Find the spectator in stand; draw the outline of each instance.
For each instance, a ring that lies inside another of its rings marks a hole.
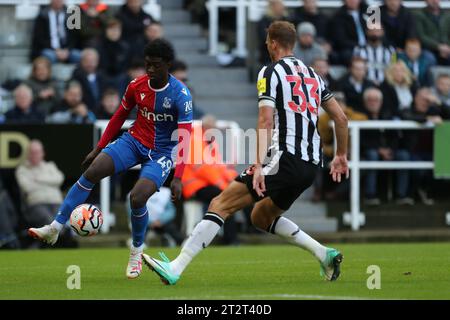
[[[312,62],[312,67],[317,74],[321,77],[325,84],[327,88],[328,88],[332,91],[333,91],[337,90],[338,86],[338,81],[331,76],[329,72],[329,64],[327,59],[321,58],[317,58]]]
[[[367,78],[378,85],[384,81],[384,70],[392,61],[395,56],[395,49],[391,46],[384,44],[384,32],[382,24],[376,24],[366,31],[366,36],[367,42],[365,46],[356,46],[352,55],[363,58],[368,63],[368,71]]]
[[[430,54],[425,54],[422,50],[420,41],[417,39],[407,39],[405,46],[405,51],[398,54],[398,58],[403,61],[404,61],[407,66],[420,86],[430,86],[432,82],[430,68],[433,64],[435,60],[431,56]]]
[[[380,88],[383,94],[383,113],[389,117],[398,118],[400,117],[403,110],[411,109],[413,102],[414,93],[417,89],[417,83],[415,82],[411,73],[403,61],[397,61],[389,66],[386,70],[386,80],[381,84]]]
[[[126,2],[119,10],[116,17],[122,22],[123,39],[131,46],[139,41],[139,38],[143,38],[144,31],[145,27],[151,24],[154,20],[151,16],[145,12],[142,7],[142,0],[126,0]]]
[[[33,99],[36,110],[45,116],[51,112],[60,102],[60,97],[56,83],[52,78],[51,63],[46,57],[38,57],[33,62],[31,76],[23,82],[33,90]]]
[[[97,50],[90,48],[82,50],[80,65],[73,71],[72,79],[78,81],[81,85],[83,92],[83,101],[89,109],[89,110],[94,111],[98,108],[103,92],[107,85],[107,81],[103,73],[98,70],[99,60],[99,56]]]
[[[312,23],[316,30],[316,34],[318,42],[322,42],[328,38],[327,31],[328,17],[320,12],[318,8],[317,0],[302,0],[303,6],[297,8],[290,19],[295,26],[297,26],[301,23],[306,22]]]
[[[336,11],[330,22],[330,39],[332,39],[334,52],[330,56],[332,63],[348,65],[352,57],[353,51],[356,46],[365,46],[367,41],[366,40],[365,31],[367,27],[366,22],[363,17],[366,13],[367,6],[364,1],[358,0],[344,0],[344,5]]]
[[[144,50],[146,45],[150,42],[157,39],[163,38],[164,34],[164,31],[161,23],[154,21],[152,23],[146,26],[144,30],[144,37],[137,38],[135,43],[131,47],[132,52],[131,53],[132,59],[139,59],[144,60]]]
[[[80,84],[76,81],[72,81],[68,83],[68,84],[64,94],[64,98],[61,107],[54,113],[47,117],[46,121],[49,123],[68,123],[79,124],[92,123],[96,120],[95,116],[92,111],[88,110],[87,106],[82,102],[82,88]]]
[[[122,32],[122,25],[119,19],[111,18],[107,23],[105,33],[102,37],[97,48],[99,55],[101,58],[99,64],[99,69],[106,78],[107,78],[108,84],[118,89],[120,85],[127,77],[126,72],[131,53],[129,45],[125,41],[121,40]]]
[[[129,82],[145,74],[146,73],[144,63],[142,59],[138,59],[134,58],[136,59],[132,59],[127,70],[127,76],[124,80],[119,86],[119,94],[122,98],[129,83]],[[130,114],[130,115],[135,114],[133,113],[135,109],[133,109]]]
[[[102,98],[100,107],[96,114],[96,118],[99,120],[109,120],[113,115],[117,109],[120,103],[120,99],[119,94],[117,90],[112,88],[109,88],[105,90],[105,91]]]
[[[349,186],[348,183],[341,184],[333,183],[333,182],[329,175],[329,169],[328,165],[333,158],[335,149],[334,144],[334,134],[333,129],[330,125],[331,118],[328,113],[324,112],[319,118],[318,126],[323,148],[323,160],[325,164],[321,170],[319,170],[314,184],[314,192],[313,201],[321,201],[325,188],[325,184],[328,185],[332,184],[334,188],[325,193],[325,200],[332,200],[343,197],[348,194],[348,190]],[[334,96],[347,117],[348,120],[355,121],[362,121],[368,119],[367,115],[363,113],[355,111],[346,105],[345,96],[342,92],[333,92]]]
[[[31,61],[37,57],[42,55],[49,59],[53,63],[59,62],[66,63],[78,63],[80,59],[80,41],[79,30],[74,29],[72,30],[68,29],[66,22],[68,18],[63,0],[51,0],[49,6],[42,9],[39,14],[34,23],[32,38],[31,53]]]
[[[408,151],[398,148],[398,136],[396,131],[388,130],[363,130],[361,133],[362,148],[363,158],[369,161],[378,161],[382,160],[389,161],[397,160],[398,161],[406,161],[410,160],[410,155]],[[369,120],[389,120],[390,118],[385,118],[381,112],[383,101],[383,96],[381,91],[376,88],[369,88],[364,91],[363,98],[364,104]],[[408,197],[409,175],[408,171],[401,170],[396,173],[396,195],[398,204],[414,204],[413,200]],[[366,175],[364,192],[365,194],[365,203],[368,205],[379,205],[380,203],[377,192],[377,170],[368,170]]]
[[[418,36],[421,41],[424,48],[432,52],[440,65],[450,65],[450,13],[443,11],[440,7],[440,0],[426,0],[427,6],[419,11],[416,15],[416,23]]]
[[[169,71],[176,79],[184,83],[188,87],[190,91],[192,96],[195,97],[195,93],[193,89],[191,87],[189,82],[188,81],[188,68],[187,64],[180,60],[175,60],[172,64],[172,65]],[[194,98],[193,115],[193,119],[199,119],[203,117],[204,116],[204,112],[197,106]]]
[[[223,163],[224,159],[220,153],[218,144],[210,137],[211,141],[204,141],[208,134],[208,130],[214,130],[216,127],[216,118],[210,115],[207,115],[202,118],[202,125],[194,126],[191,136],[189,154],[182,179],[183,187],[183,195],[184,199],[188,199],[195,198],[207,204],[209,204],[213,198],[217,196],[235,179],[238,174],[234,168]],[[226,244],[237,244],[237,227],[234,218],[228,218],[224,225],[224,240]]]
[[[398,51],[404,50],[407,39],[412,38],[416,36],[416,28],[414,15],[412,14],[410,10],[403,6],[402,0],[384,0],[384,4],[380,7],[381,17],[381,22],[385,31],[385,35],[389,45],[392,45]]]
[[[80,35],[82,43],[83,48],[90,47],[95,47],[98,43],[105,30],[109,17],[109,13],[108,6],[105,4],[100,2],[100,0],[86,0],[86,2],[80,5],[81,11],[81,24]]]
[[[28,224],[33,225],[43,225],[48,224],[53,220],[58,209],[63,200],[60,188],[64,180],[64,175],[57,167],[54,162],[48,162],[44,160],[45,154],[44,148],[42,144],[39,140],[32,140],[28,148],[26,160],[16,168],[16,178],[27,208],[23,211]]]
[[[367,78],[367,64],[365,60],[359,57],[353,57],[350,64],[349,73],[345,75],[339,82],[340,83],[339,90],[344,92],[346,100],[348,105],[356,111],[365,112],[365,109],[363,105],[363,98],[362,100],[363,93],[367,88],[376,86],[375,84]]]
[[[413,108],[402,111],[402,119],[416,121],[420,123],[440,124],[443,120],[443,109],[439,108],[438,104],[440,103],[439,99],[435,96],[429,88],[422,88],[416,91],[414,99],[414,104]],[[409,149],[411,153],[411,159],[414,161],[432,161],[433,153],[433,130],[421,130],[405,133],[404,143]],[[429,196],[432,183],[432,172],[429,170],[414,170],[413,176],[412,187],[413,192],[418,194],[420,201],[427,205],[431,205],[435,203]]]
[[[265,14],[258,23],[257,28],[257,37],[259,49],[259,60],[260,64],[265,65],[271,62],[271,60],[265,43],[267,35],[267,29],[272,22],[282,20],[288,20],[288,16],[283,0],[269,0],[267,10]]]
[[[22,124],[29,123],[44,123],[44,115],[36,110],[33,104],[33,94],[31,88],[25,84],[20,84],[14,91],[15,107],[5,113],[5,123],[18,123]]]
[[[312,65],[314,59],[318,58],[327,59],[327,55],[325,51],[315,40],[316,31],[314,25],[308,22],[304,22],[298,25],[297,30],[298,41],[294,49],[294,55],[301,60],[308,66]]]
[[[437,76],[435,83],[435,85],[432,89],[433,94],[438,97],[438,98],[442,105],[447,106],[445,107],[450,107],[450,74],[448,73],[442,73]]]

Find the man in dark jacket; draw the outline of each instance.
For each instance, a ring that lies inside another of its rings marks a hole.
[[[135,42],[138,38],[143,37],[144,30],[146,26],[150,25],[154,20],[149,14],[145,13],[142,7],[142,0],[127,0],[125,4],[121,7],[116,17],[122,22],[122,25],[124,40],[131,45]]]
[[[361,112],[366,112],[363,105],[363,101],[362,97],[365,90],[370,87],[375,87],[375,84],[367,78],[367,65],[366,61],[359,57],[354,57],[351,62],[349,73],[345,75],[339,82],[339,90],[344,92],[347,103],[352,108],[356,111]]]
[[[111,18],[107,23],[107,27],[105,31],[105,35],[102,37],[98,46],[98,53],[101,58],[100,61],[99,68],[106,77],[110,85],[116,88],[118,88],[120,84],[126,77],[126,72],[130,59],[130,48],[128,44],[121,39],[122,31],[122,25],[119,19]]]
[[[432,52],[435,56],[439,64],[446,65],[450,65],[450,13],[443,11],[440,7],[440,0],[426,0],[427,6],[421,10],[416,15],[416,23],[418,36],[422,43],[424,48]]]
[[[43,8],[36,19],[34,25],[32,37],[31,60],[41,55],[47,57],[52,63],[63,62],[77,63],[80,59],[80,42],[79,33],[77,29],[69,30],[66,23],[68,18],[63,0],[51,0],[50,6]]]
[[[31,88],[24,84],[20,84],[14,91],[15,107],[7,112],[6,111],[5,117],[6,123],[40,123],[44,122],[44,115],[35,110],[33,103],[33,96]]]
[[[440,101],[432,92],[429,88],[420,88],[415,95],[413,108],[409,109],[403,110],[402,115],[402,119],[416,121],[420,123],[428,123],[436,125],[442,123],[443,119],[448,118],[448,110],[439,105]],[[433,130],[420,130],[416,131],[410,131],[403,133],[403,137],[401,143],[411,151],[411,160],[416,161],[432,161],[433,157]],[[427,205],[431,205],[435,202],[429,197],[429,193],[433,178],[431,170],[414,170],[413,175],[412,188],[413,194],[417,193],[421,202]]]
[[[398,133],[394,130],[372,129],[370,130],[363,130],[361,133],[362,148],[363,158],[370,161],[390,161],[394,160],[401,161],[407,161],[411,158],[408,151],[398,147]],[[376,88],[368,88],[363,95],[364,106],[369,120],[391,120],[382,115],[381,111],[383,100],[383,96],[380,90]],[[413,199],[408,197],[409,175],[408,171],[404,170],[399,170],[396,174],[396,195],[398,204],[414,204]],[[366,174],[364,193],[365,193],[365,203],[369,205],[377,205],[380,203],[377,192],[377,171],[373,170],[368,170]]]
[[[99,104],[104,91],[107,85],[107,82],[103,73],[98,70],[99,58],[97,51],[91,48],[83,50],[81,57],[80,65],[73,71],[72,79],[77,81],[81,84],[83,95],[83,101],[91,111],[95,111]]]
[[[365,18],[367,6],[364,1],[358,0],[345,0],[343,6],[336,11],[330,22],[330,36],[333,42],[333,47],[337,52],[331,56],[332,63],[335,63],[347,65],[350,61],[353,53],[353,49],[357,46],[366,46],[366,41],[365,32],[367,28]]]
[[[385,0],[383,5],[380,8],[381,18],[381,22],[385,30],[385,36],[389,44],[398,50],[400,49],[404,49],[406,40],[410,38],[414,38],[416,35],[416,29],[414,17],[410,10],[406,8],[402,5],[402,0]]]
[[[318,9],[317,0],[303,0],[303,6],[297,8],[291,18],[292,23],[297,27],[301,23],[305,22],[309,22],[313,24],[316,30],[316,36],[319,41],[326,39],[328,35],[327,32],[328,17],[321,13]]]

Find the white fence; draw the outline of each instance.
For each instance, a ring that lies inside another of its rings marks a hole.
[[[365,224],[365,214],[361,212],[360,199],[360,177],[361,170],[412,169],[434,169],[434,163],[423,161],[362,161],[360,158],[360,131],[366,129],[380,129],[393,130],[397,129],[406,130],[422,130],[426,129],[431,130],[435,126],[427,124],[419,124],[413,121],[349,121],[350,141],[350,159],[349,166],[351,171],[350,178],[350,212],[343,213],[343,218],[344,224],[350,225],[353,231],[359,230],[361,226]],[[115,216],[111,213],[110,202],[110,178],[106,177],[100,183],[100,207],[104,215],[104,223],[102,229],[103,232],[108,233],[111,226],[115,225]],[[240,136],[242,133],[239,126],[236,122],[219,120],[217,124],[218,129],[230,128],[234,141],[238,142],[235,153],[242,152],[241,144],[242,140]],[[106,128],[108,121],[104,120],[100,120],[95,123],[95,127],[100,130],[102,134]],[[127,120],[122,128],[128,128],[132,125],[132,120]],[[140,169],[139,165],[131,169]],[[99,139],[93,139],[95,143]]]
[[[100,181],[100,208],[103,214],[104,218],[102,229],[102,233],[109,233],[110,227],[115,225],[115,216],[111,213],[110,198],[110,177],[106,177]],[[233,121],[219,120],[215,123],[218,129],[229,129],[234,142],[235,140],[237,144],[235,149],[240,151],[241,147],[240,146],[241,140],[239,139],[241,131],[239,125]],[[107,120],[97,120],[94,125],[96,129],[100,129],[102,135],[106,128],[109,121]],[[126,129],[130,127],[134,121],[130,120],[127,120],[122,127],[122,129]],[[94,137],[94,146],[99,139]],[[134,167],[131,169],[140,169],[140,165]],[[194,121],[194,125],[199,124],[199,121]]]
[[[350,159],[349,166],[351,171],[350,178],[350,212],[345,212],[343,215],[344,224],[350,225],[353,231],[359,230],[361,225],[365,225],[365,216],[360,209],[360,171],[367,169],[375,170],[392,169],[434,169],[434,163],[423,161],[360,161],[360,131],[364,129],[382,129],[391,130],[400,129],[404,130],[431,129],[435,126],[427,124],[423,125],[413,121],[349,121],[350,139]]]
[[[219,23],[219,10],[222,8],[236,8],[236,42],[237,46],[235,50],[235,54],[241,57],[245,57],[247,52],[246,47],[247,20],[255,22],[261,18],[267,5],[267,0],[208,0],[207,5],[209,12],[209,51],[210,55],[215,55],[218,53]],[[321,8],[337,8],[341,6],[343,2],[339,0],[332,0],[328,1],[318,1],[318,6]],[[425,1],[404,1],[403,3],[406,7],[413,8],[421,8],[425,6]],[[285,0],[284,3],[286,7],[298,7],[303,4],[298,0]],[[445,9],[450,9],[450,1],[441,1],[441,7]],[[370,0],[366,2],[371,5],[377,5],[381,3],[381,1]]]

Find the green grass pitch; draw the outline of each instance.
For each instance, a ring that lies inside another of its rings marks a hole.
[[[241,300],[250,299],[450,299],[450,243],[414,243],[408,244],[336,244],[344,256],[341,276],[337,282],[325,282],[319,275],[319,265],[309,253],[289,245],[225,247],[210,247],[200,254],[187,269],[176,286],[164,286],[155,275],[144,266],[143,274],[137,279],[129,280],[124,276],[128,255],[128,249],[91,249],[0,252],[0,299],[237,299]],[[81,271],[81,290],[68,290],[66,284],[68,276],[66,272],[68,265],[78,265]],[[366,285],[369,275],[366,268],[371,265],[379,265],[381,272],[381,289],[369,290]],[[174,258],[179,249],[164,250],[170,258]],[[159,251],[155,248],[150,248],[145,251],[154,256]]]

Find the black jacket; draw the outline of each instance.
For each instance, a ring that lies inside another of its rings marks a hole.
[[[310,22],[315,26],[316,30],[316,37],[318,38],[327,39],[328,37],[327,27],[328,27],[329,18],[323,14],[319,12],[316,14],[310,14],[304,11],[304,7],[299,7],[294,13],[290,19],[297,28],[299,23],[306,22]]]
[[[49,15],[50,7],[46,7],[41,10],[39,14],[35,20],[33,30],[31,48],[31,54],[30,58],[32,60],[40,55],[42,50],[49,48],[51,48],[51,41],[50,32]],[[81,45],[79,31],[75,29],[71,30],[68,29],[65,23],[67,41],[66,45],[62,48],[74,49],[72,48],[81,48]],[[64,12],[66,12],[66,8],[64,7]],[[66,22],[67,20],[67,13],[66,15]]]
[[[130,48],[128,44],[124,41],[120,40],[115,42],[111,41],[103,36],[97,48],[100,58],[99,68],[107,77],[113,77],[125,72],[126,72],[130,59]]]
[[[371,81],[367,79],[363,81],[361,93],[357,92],[353,85],[350,81],[350,74],[346,74],[339,82],[339,91],[342,91],[344,94],[346,99],[347,105],[354,109],[356,111],[366,113],[363,104],[363,98],[362,98],[364,90],[370,87],[376,87],[376,85]]]
[[[83,101],[91,111],[95,111],[98,107],[100,103],[104,90],[107,88],[108,84],[106,77],[100,72],[96,72],[96,81],[98,88],[98,95],[99,96],[95,97],[92,91],[88,80],[88,76],[85,71],[78,67],[73,71],[72,79],[77,81],[81,84],[83,95]]]
[[[399,102],[397,94],[395,88],[391,85],[385,80],[380,85],[380,89],[383,94],[383,108],[382,112],[386,115],[399,118],[401,117],[401,113],[399,109]],[[411,93],[413,97],[417,89],[417,85],[415,82],[411,87]]]
[[[414,17],[408,9],[403,6],[400,7],[398,16],[393,18],[388,15],[386,5],[382,5],[380,8],[381,16],[381,22],[384,28],[385,32],[385,36],[389,43],[396,48],[404,48],[405,42],[408,38],[412,38],[417,36],[415,22]]]
[[[354,47],[358,45],[358,38],[357,34],[356,27],[353,17],[348,13],[346,6],[342,6],[342,7],[338,9],[332,18],[330,22],[330,38],[332,41],[334,49],[339,51],[346,50],[353,50]],[[366,14],[367,5],[362,1],[360,8],[360,22],[365,32],[367,28],[366,20],[365,22],[364,18]]]
[[[6,123],[19,123],[23,124],[30,123],[43,123],[44,121],[44,116],[41,112],[36,111],[34,107],[31,107],[28,112],[24,112],[20,109],[18,107],[14,107],[14,108],[5,113],[5,117]]]
[[[125,3],[119,10],[116,16],[122,23],[122,36],[125,41],[131,45],[136,39],[140,37],[144,37],[144,29],[147,25],[151,24],[154,20],[150,15],[146,13],[141,9],[137,15],[130,11],[127,5]]]
[[[361,149],[363,153],[370,149],[374,149],[385,148],[396,149],[398,146],[398,140],[399,138],[397,130],[373,129],[366,129],[361,131]],[[372,118],[369,114],[369,120],[391,120],[391,118],[381,115],[376,119]]]

